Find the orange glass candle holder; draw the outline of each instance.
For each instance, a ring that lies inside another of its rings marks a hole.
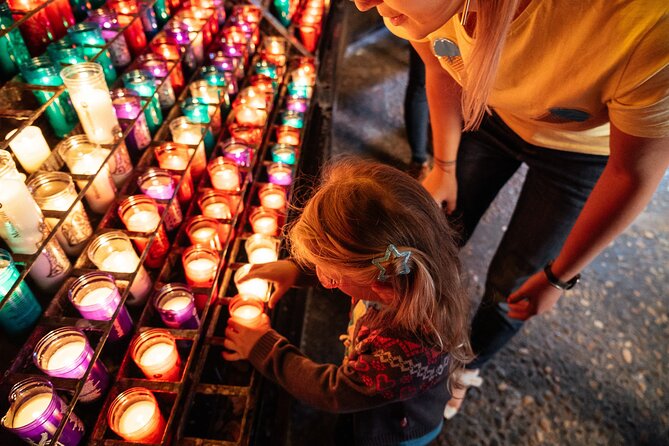
[[[179,202],[183,204],[188,203],[192,199],[194,187],[188,164],[191,155],[187,145],[170,142],[166,142],[154,148],[154,152],[160,168],[172,171],[174,179],[177,183],[181,180],[181,184],[177,192]],[[181,172],[180,174],[175,172]]]
[[[130,231],[146,233],[156,233],[150,246],[148,254],[145,261],[146,265],[152,268],[161,267],[169,251],[170,244],[163,224],[161,223],[160,210],[156,202],[151,198],[145,195],[133,195],[123,200],[119,206],[118,211],[120,217],[127,229]],[[140,252],[147,248],[148,241],[141,239],[133,239],[133,242]]]
[[[231,219],[236,209],[229,195],[217,190],[207,190],[202,194],[198,200],[198,204],[201,210],[203,215],[209,217],[217,219]]]
[[[250,223],[254,233],[259,234],[270,235],[272,236],[277,234],[279,230],[279,216],[276,210],[265,208],[261,206],[253,210],[249,218]]]
[[[181,258],[187,282],[191,287],[210,287],[213,285],[220,260],[220,257],[216,251],[207,246],[199,245],[193,245],[184,250]]]
[[[238,165],[234,162],[225,158],[225,157],[220,156],[215,158],[208,164],[207,168],[213,188],[218,190],[229,191],[239,191],[241,184],[241,178]]]
[[[230,229],[230,225],[221,223],[215,219],[203,216],[195,216],[187,223],[186,232],[190,240],[193,245],[200,245],[207,246],[217,251],[222,251],[229,234]]]
[[[287,194],[285,189],[281,186],[270,183],[268,183],[261,186],[258,191],[258,196],[262,207],[279,211],[286,209],[287,199]]]
[[[239,324],[250,327],[254,327],[260,324],[264,310],[264,302],[253,297],[254,296],[243,295],[239,294],[230,300],[229,307],[230,318]]]
[[[177,348],[175,339],[167,330],[155,328],[144,331],[139,334],[133,341],[130,346],[131,356],[134,362],[146,377],[151,380],[179,381],[181,373],[180,374],[181,360]]]
[[[109,428],[126,441],[142,443],[160,443],[165,432],[166,422],[160,411],[156,398],[148,389],[141,387],[135,387],[126,390],[117,396],[111,404],[107,414]]]
[[[276,136],[278,144],[285,144],[295,146],[299,146],[301,141],[300,130],[294,127],[283,125],[285,126],[278,126],[276,129]]]
[[[254,234],[245,241],[245,249],[249,263],[258,264],[267,263],[277,261],[278,255],[279,240],[275,237],[262,234]]]

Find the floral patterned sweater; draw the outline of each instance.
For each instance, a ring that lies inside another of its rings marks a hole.
[[[295,397],[321,410],[340,413],[354,413],[354,433],[357,445],[397,444],[401,441],[419,438],[437,428],[442,421],[442,411],[449,395],[445,381],[448,369],[448,355],[423,346],[416,340],[400,336],[390,327],[370,329],[365,323],[376,309],[373,303],[358,301],[353,310],[349,333],[345,338],[346,354],[342,365],[318,364],[308,358],[274,330],[267,332],[252,349],[249,360],[263,375],[279,384]]]

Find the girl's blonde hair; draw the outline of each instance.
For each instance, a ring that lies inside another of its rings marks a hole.
[[[371,261],[383,256],[389,244],[395,245],[400,252],[410,251],[409,274],[398,274],[402,268],[402,258],[395,258],[384,264],[389,277],[381,283],[393,288],[394,300],[383,308],[372,324],[377,327],[387,326],[413,336],[432,348],[451,354],[451,372],[463,366],[472,356],[468,333],[470,304],[460,279],[459,263],[454,231],[450,227],[442,211],[429,194],[416,180],[394,168],[378,163],[352,158],[342,158],[326,166],[322,182],[289,230],[292,258],[310,269],[317,265],[339,273],[346,280],[372,285],[377,280],[380,271]]]
[[[478,128],[487,110],[488,99],[493,88],[499,63],[509,29],[521,0],[479,0],[476,15],[476,25],[474,33],[474,43],[470,61],[465,67],[462,90],[462,112],[464,124],[464,130],[474,130]]]

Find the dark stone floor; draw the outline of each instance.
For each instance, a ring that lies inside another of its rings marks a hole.
[[[514,340],[481,371],[485,381],[481,388],[471,390],[460,414],[446,424],[434,445],[669,445],[669,284],[668,280],[669,246],[669,178],[667,174],[649,206],[626,232],[622,235],[584,271],[581,284],[563,297],[554,311],[531,320]],[[409,151],[404,132],[402,104],[406,79],[408,52],[406,44],[380,30],[349,46],[340,74],[339,97],[334,117],[335,140],[333,153],[360,153],[397,166],[409,161]],[[479,300],[487,265],[508,221],[524,172],[520,171],[500,194],[462,254],[472,299]],[[348,300],[341,295],[320,291],[308,300],[301,347],[316,360],[338,363],[342,357],[337,335],[345,329]],[[291,445],[326,444],[333,417],[303,407],[294,418]]]

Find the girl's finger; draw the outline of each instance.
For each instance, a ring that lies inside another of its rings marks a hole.
[[[236,361],[241,360],[241,356],[238,353],[234,352],[223,351],[222,354],[223,358],[228,361]]]

